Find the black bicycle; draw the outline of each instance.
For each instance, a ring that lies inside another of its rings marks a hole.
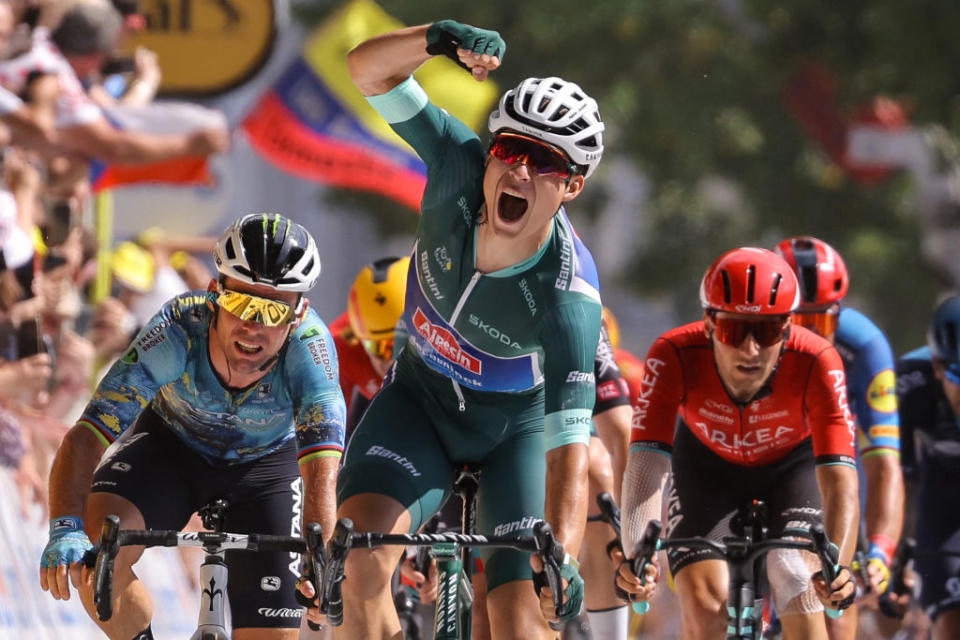
[[[469,533],[445,532],[407,534],[359,533],[353,531],[353,522],[347,518],[339,520],[322,560],[316,564],[321,567],[319,575],[318,608],[332,626],[339,626],[343,621],[342,583],[345,578],[344,569],[347,556],[352,548],[371,548],[390,545],[413,546],[429,549],[437,564],[438,589],[434,627],[434,640],[459,640],[469,638],[471,633],[473,595],[469,549],[484,547],[511,548],[540,555],[544,563],[543,584],[551,589],[557,616],[562,612],[563,593],[560,569],[564,559],[564,551],[555,538],[549,524],[542,520],[534,525],[534,536],[487,536],[471,533],[475,529],[476,517],[475,497],[479,484],[480,468],[468,465],[458,469],[455,489],[463,500],[462,529]],[[552,625],[556,631],[563,625]]]
[[[323,545],[321,527],[314,522],[306,527],[306,539],[299,537],[257,534],[236,534],[222,531],[223,517],[228,504],[222,500],[216,500],[198,510],[204,526],[209,532],[184,532],[168,530],[120,530],[118,516],[112,515],[106,516],[98,546],[83,558],[87,566],[94,568],[94,600],[98,618],[102,621],[108,621],[113,615],[113,579],[115,559],[121,546],[201,547],[207,553],[200,567],[201,601],[197,628],[189,640],[231,640],[226,628],[223,606],[227,587],[228,573],[224,555],[227,550],[270,552],[286,552],[306,554],[313,571],[322,573]]]
[[[762,634],[763,595],[762,591],[765,554],[774,549],[796,549],[815,553],[821,560],[823,574],[828,584],[833,582],[839,572],[838,548],[830,543],[822,525],[817,523],[810,528],[810,539],[767,538],[766,507],[762,501],[755,500],[739,514],[744,534],[725,537],[720,541],[699,537],[661,539],[662,524],[657,520],[650,521],[642,537],[637,553],[631,561],[635,575],[642,576],[658,550],[678,548],[713,550],[722,555],[728,564],[730,575],[727,604],[727,640],[759,640]],[[828,615],[836,618],[842,611],[827,608]]]

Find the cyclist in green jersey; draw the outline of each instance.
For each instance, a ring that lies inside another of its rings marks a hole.
[[[603,125],[595,102],[576,85],[557,78],[530,78],[504,95],[488,121],[493,139],[488,149],[467,126],[432,104],[411,74],[435,53],[454,57],[480,81],[499,66],[506,45],[497,33],[446,20],[387,33],[362,43],[347,56],[352,79],[367,99],[428,165],[428,177],[407,289],[404,317],[409,339],[355,432],[338,483],[338,516],[352,518],[358,531],[415,532],[449,497],[455,464],[476,463],[483,466],[478,504],[478,533],[528,535],[539,518],[547,519],[568,555],[563,564],[564,605],[557,615],[547,587],[537,596],[532,583],[537,559],[509,549],[482,555],[487,579],[490,628],[494,638],[553,638],[547,620],[571,620],[580,612],[584,587],[575,561],[585,524],[589,431],[595,394],[593,363],[599,335],[601,308],[594,260],[575,234],[561,206],[577,197],[601,158]],[[354,550],[347,561],[344,588],[344,621],[337,638],[401,638],[389,585],[401,549]]]

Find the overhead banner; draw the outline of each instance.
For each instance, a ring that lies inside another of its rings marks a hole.
[[[306,179],[382,194],[418,210],[426,178],[426,167],[413,151],[369,105],[350,80],[345,55],[359,43],[371,37],[403,26],[371,0],[353,0],[324,23],[307,39],[303,52],[249,115],[243,126],[255,148],[278,167]],[[497,86],[490,81],[479,83],[451,60],[439,56],[427,62],[414,74],[433,102],[477,131],[483,126],[490,109],[499,94]]]
[[[161,94],[212,96],[234,88],[252,77],[263,65],[271,51],[275,36],[275,20],[273,0],[140,0],[140,12],[145,18],[146,28],[132,37],[131,45],[145,47],[157,53],[162,73]]]

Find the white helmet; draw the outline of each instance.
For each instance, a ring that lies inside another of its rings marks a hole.
[[[498,106],[489,116],[489,129],[492,134],[504,129],[509,129],[535,137],[564,151],[575,164],[587,166],[585,177],[589,177],[598,165],[603,152],[602,133],[605,127],[601,119],[596,101],[584,93],[577,84],[555,77],[543,78],[528,78],[502,96]]]
[[[273,213],[259,213],[246,215],[236,220],[223,234],[216,244],[215,259],[219,273],[250,284],[262,284],[280,291],[305,292],[313,288],[320,274],[321,265],[315,241],[304,227],[279,214]]]

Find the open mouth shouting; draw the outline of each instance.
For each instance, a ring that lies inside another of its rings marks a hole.
[[[497,215],[500,220],[509,224],[515,223],[523,218],[528,209],[528,202],[526,198],[522,196],[513,194],[503,191],[500,195],[497,205]]]

